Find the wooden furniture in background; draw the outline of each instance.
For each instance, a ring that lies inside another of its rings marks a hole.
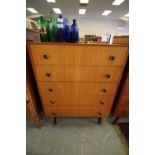
[[[129,36],[114,36],[113,39],[112,43],[115,44],[129,44]]]
[[[40,118],[39,116],[38,103],[39,101],[36,88],[34,77],[33,78],[33,73],[31,69],[30,62],[27,57],[26,68],[26,116],[27,120],[32,120],[38,128],[41,128]]]
[[[71,44],[51,43],[29,43],[28,45],[29,53],[31,60],[41,99],[43,107],[46,117],[54,117],[54,123],[56,123],[56,117],[98,117],[98,123],[101,123],[101,118],[109,116],[113,102],[122,74],[128,55],[128,46],[112,45]]]
[[[85,43],[92,42],[101,42],[102,38],[101,36],[91,35],[85,35],[85,40],[84,38],[85,42]]]
[[[113,114],[115,118],[114,123],[114,124],[118,122],[119,118],[124,117],[128,117],[129,115],[129,57],[127,61],[128,62],[126,62],[124,71],[122,77],[115,100],[113,107]],[[114,44],[129,45],[129,36],[114,36],[113,43]]]
[[[117,105],[114,112],[114,118],[115,116],[114,124],[117,123],[120,118],[124,117],[128,117],[129,115],[129,73],[124,73],[128,75],[122,75],[124,76],[123,79],[122,83],[123,83],[119,96],[119,98],[117,100]]]
[[[29,120],[33,121],[38,128],[41,128],[40,118],[41,106],[39,98],[39,96],[34,75],[32,68],[31,62],[28,54],[27,47],[26,49],[26,116],[27,120]],[[27,29],[26,32],[26,40],[29,41],[38,41],[40,40],[40,36],[37,32],[30,30]]]

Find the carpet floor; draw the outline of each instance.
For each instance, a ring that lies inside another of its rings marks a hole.
[[[41,129],[36,128],[32,122],[27,121],[26,128],[26,154],[29,155],[128,155],[128,151],[122,142],[116,131],[115,126],[106,120],[102,120],[102,124],[100,125],[97,124],[97,119],[95,118],[58,118],[57,123],[57,125],[53,125],[52,119],[48,119],[48,120],[45,119],[41,120],[41,122],[43,126]]]

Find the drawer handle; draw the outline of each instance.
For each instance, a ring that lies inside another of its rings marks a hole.
[[[51,92],[54,90],[50,88],[48,90]]]
[[[97,112],[99,113],[97,114],[101,116],[103,114],[101,112]]]
[[[111,55],[110,54],[109,58],[111,61],[115,60],[115,56]]]
[[[51,76],[51,73],[46,73],[46,76],[49,77]]]
[[[53,100],[50,101],[51,104],[55,104]]]
[[[44,59],[48,59],[48,54],[45,54],[43,55]]]
[[[108,91],[104,88],[103,87],[102,92],[106,93]]]
[[[55,112],[51,112],[53,113],[51,114],[55,116],[57,114]]]
[[[104,105],[104,103],[101,99],[100,104]]]
[[[29,103],[30,101],[30,100],[26,98],[26,103]]]
[[[104,75],[108,78],[112,77],[111,76],[111,75],[107,73]]]

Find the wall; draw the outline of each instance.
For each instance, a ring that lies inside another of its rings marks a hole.
[[[77,19],[77,23],[79,27],[80,37],[84,37],[85,34],[97,35],[102,36],[104,34],[108,34],[106,33],[113,35],[111,36],[116,35],[128,35],[129,33],[129,22],[128,22],[121,20],[101,20],[93,19],[95,20],[89,19]],[[70,20],[70,24],[72,24],[72,20]]]

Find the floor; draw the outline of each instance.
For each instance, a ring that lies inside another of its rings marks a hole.
[[[129,123],[119,123],[121,124],[117,124],[119,128],[121,133],[122,133],[127,144],[129,144]]]
[[[26,139],[26,145],[27,155],[128,155],[128,149],[126,145],[122,143],[121,138],[120,138],[115,125],[112,125],[109,121],[105,120],[102,120],[102,124],[100,125],[97,124],[97,119],[95,118],[59,118],[57,121],[57,125],[54,126],[52,123],[52,119],[46,120],[41,120],[43,126],[41,129],[37,129],[31,122],[27,122]]]

